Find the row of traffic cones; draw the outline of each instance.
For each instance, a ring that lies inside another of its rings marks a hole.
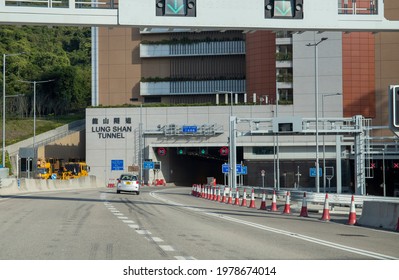
[[[200,187],[200,190],[198,190],[198,185],[193,185],[192,190],[192,195],[210,200],[218,201],[219,202],[223,203],[236,205],[247,206],[247,200],[246,189],[244,189],[243,199],[242,200],[240,204],[239,192],[237,190],[234,202],[233,204],[232,192],[230,190],[229,195],[227,199],[225,190],[223,190],[223,195],[221,195],[221,193],[220,188],[212,187],[203,187],[205,186]],[[255,204],[254,189],[252,189],[251,199],[248,207],[251,208],[256,208]]]
[[[246,189],[244,189],[243,197],[240,204],[239,192],[237,190],[233,203],[232,191],[229,191],[229,195],[227,199],[225,189],[222,196],[220,192],[220,188],[212,187],[206,187],[199,185],[193,185],[192,190],[192,195],[210,200],[218,201],[218,202],[246,207],[247,205],[247,198]],[[347,224],[352,225],[356,225],[356,211],[355,207],[354,196],[352,195],[348,220]],[[325,199],[321,220],[326,221],[330,221],[329,203],[328,194],[326,194]],[[301,210],[299,217],[308,217],[308,213],[306,195],[306,191],[303,197]],[[284,207],[283,214],[291,214],[290,203],[290,192],[287,192],[286,197],[286,201]],[[272,203],[270,209],[273,212],[277,212],[276,194],[274,190],[273,192]],[[262,197],[262,201],[259,210],[267,210],[266,205],[266,195],[263,191]],[[254,193],[254,189],[252,189],[251,198],[248,208],[256,208],[255,203]],[[399,231],[399,218],[398,223],[396,230]]]
[[[356,211],[355,207],[354,196],[352,195],[349,215],[347,224],[351,225],[355,225],[357,221],[356,220]],[[328,194],[326,194],[321,220],[325,221],[329,221],[331,217],[330,218],[329,205]],[[308,212],[306,196],[306,191],[303,197],[301,211],[299,217],[308,217]],[[291,214],[290,203],[290,194],[291,193],[287,192],[285,205],[284,207],[283,214]],[[276,199],[276,195],[274,190],[272,200],[272,204],[270,210],[273,211],[277,211]],[[262,210],[266,210],[265,193],[263,193],[261,207],[258,209]],[[397,231],[399,231],[399,218],[398,221],[398,227]]]

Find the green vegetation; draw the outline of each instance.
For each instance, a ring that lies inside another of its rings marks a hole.
[[[26,118],[33,116],[33,94],[34,90],[33,81],[52,81],[44,83],[36,83],[36,116],[46,116],[51,115],[58,116],[80,111],[90,104],[91,94],[91,28],[66,27],[26,26],[21,27],[13,26],[0,26],[0,54],[6,54],[6,96],[14,95],[18,96],[6,98],[7,117]],[[3,80],[1,79],[0,83],[2,87]]]
[[[33,137],[33,117],[28,119],[12,119],[6,121],[6,146],[16,143],[20,141],[28,138]],[[84,119],[84,114],[77,114],[75,115],[58,117],[36,118],[36,135],[56,128],[69,123],[77,120]],[[0,123],[0,128],[2,132],[2,123]]]

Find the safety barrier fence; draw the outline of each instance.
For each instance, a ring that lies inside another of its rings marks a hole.
[[[288,191],[290,194],[291,201],[302,201],[305,192],[306,193],[307,201],[308,203],[323,204],[325,201],[325,193],[317,193],[310,191],[306,190],[294,189],[283,189],[277,190],[273,188],[265,188],[250,186],[238,186],[236,190],[232,190],[232,196],[234,197],[238,191],[241,198],[245,190],[250,191],[254,188],[255,198],[261,198],[264,191],[267,198],[271,198],[274,192],[275,192],[277,199],[285,199]],[[329,199],[330,205],[334,206],[335,205],[350,206],[353,195],[355,202],[356,206],[362,207],[364,201],[369,201],[388,202],[399,203],[399,197],[366,196],[362,195],[343,194],[329,193]],[[213,188],[219,188],[222,192],[224,189],[227,195],[231,192],[229,187],[224,185],[217,185]]]
[[[335,205],[345,206],[348,204],[349,207],[345,207],[348,214],[347,225],[358,225],[389,229],[399,231],[399,202],[397,198],[388,198],[360,196],[356,196],[358,200],[357,203],[354,195],[339,195],[326,193],[324,194],[314,194],[305,192],[281,190],[277,191],[273,189],[256,188],[258,198],[260,189],[262,201],[260,207],[256,205],[255,193],[255,187],[237,188],[231,191],[228,187],[221,185],[209,185],[193,184],[191,194],[196,197],[227,204],[242,206],[275,212],[279,211],[277,205],[277,195],[285,200],[283,214],[291,214],[291,200],[302,200],[299,217],[308,217],[308,201],[312,203],[323,204],[321,221],[330,221],[330,212],[334,207],[329,207]],[[272,190],[272,202],[270,206],[266,207],[266,193],[270,194]],[[356,204],[362,208],[362,213],[358,222],[357,217]]]

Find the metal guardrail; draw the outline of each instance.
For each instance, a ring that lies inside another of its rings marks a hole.
[[[272,188],[265,188],[250,186],[238,186],[237,189],[241,197],[245,188],[248,197],[251,193],[253,187],[255,195],[258,198],[262,196],[263,192],[268,196],[272,196],[274,191],[276,192],[276,196],[281,199],[285,199],[287,192],[290,192],[290,201],[302,201],[305,192],[306,194],[306,199],[307,203],[322,204],[325,202],[326,193],[318,193],[295,189],[284,189],[276,190]],[[399,197],[392,197],[370,196],[354,195],[354,201],[357,206],[363,206],[364,201],[371,201],[388,202],[399,203]],[[328,200],[330,205],[336,205],[349,206],[351,203],[352,194],[344,194],[328,193]],[[218,187],[226,187],[223,185],[218,185]],[[233,196],[237,193],[234,189]]]
[[[118,9],[118,3],[113,0],[104,1],[86,0],[5,0],[6,6],[27,7],[36,7],[59,8],[72,8],[74,7],[78,9],[96,9],[100,8],[107,9]]]

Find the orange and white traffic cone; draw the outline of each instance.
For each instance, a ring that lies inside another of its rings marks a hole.
[[[205,198],[205,187],[206,186],[202,185],[201,192],[201,198]]]
[[[233,189],[229,188],[229,196],[227,202],[227,204],[232,204],[232,190]]]
[[[301,217],[308,217],[307,201],[306,198],[306,192],[304,192],[303,200],[302,202],[302,206],[300,214]]]
[[[273,191],[273,195],[272,200],[271,208],[270,210],[274,212],[278,211],[276,201],[276,195],[275,191]]]
[[[239,200],[239,191],[236,187],[236,195],[234,203],[234,205],[240,205]]]
[[[209,195],[208,200],[213,200],[213,187],[210,187],[209,190]]]
[[[260,210],[266,210],[266,195],[264,191],[263,190],[262,199],[261,205],[259,209]]]
[[[255,204],[255,200],[254,189],[252,187],[251,197],[251,199],[250,203],[249,208],[256,208]]]
[[[329,221],[330,219],[329,207],[328,194],[326,194],[325,199],[324,207],[323,210],[323,214],[321,220],[325,221]]]
[[[243,197],[242,201],[241,206],[247,206],[247,198],[246,200],[247,194],[246,195],[246,190],[245,187],[243,193]]]
[[[223,189],[223,195],[220,202],[223,203],[227,202],[226,201],[226,195],[225,186]]]
[[[287,192],[286,199],[285,207],[284,208],[283,213],[286,214],[290,214],[290,194],[291,193]]]
[[[353,225],[356,224],[356,212],[354,200],[354,195],[352,195],[350,207],[349,217],[348,219],[348,223],[349,225]]]
[[[214,200],[219,202],[220,200],[220,187],[217,187],[217,195],[216,195]]]

